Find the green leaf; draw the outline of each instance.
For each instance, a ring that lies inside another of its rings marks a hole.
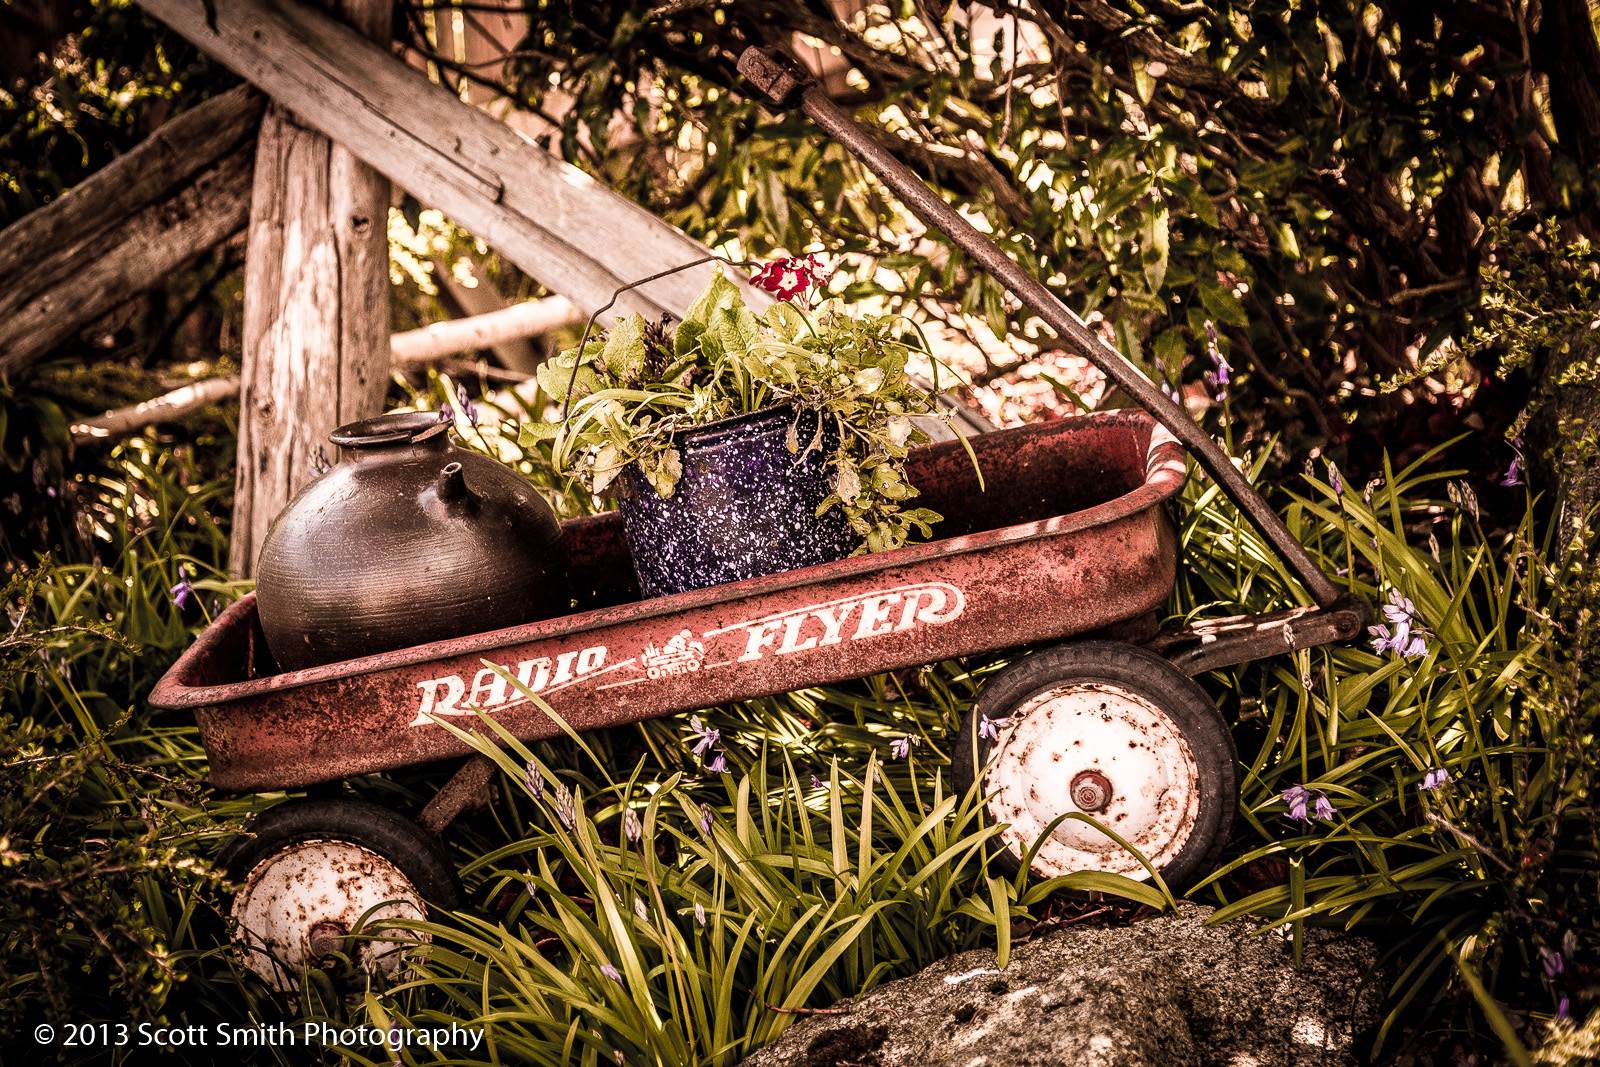
[[[714,274],[709,285],[687,310],[679,329],[681,334],[683,326],[695,326],[702,330],[708,327],[715,312],[719,309],[741,303],[738,290],[719,267]]]
[[[633,314],[624,317],[616,322],[607,335],[602,353],[603,363],[612,377],[623,383],[630,383],[637,380],[643,367],[645,352],[643,338],[645,323],[641,315]]]
[[[1216,320],[1227,325],[1244,328],[1248,326],[1249,321],[1242,305],[1232,293],[1214,280],[1202,277],[1198,282],[1199,293],[1203,306]]]
[[[1187,351],[1187,341],[1185,333],[1181,327],[1171,327],[1159,334],[1152,346],[1156,360],[1163,366],[1175,371],[1181,367]]]
[[[1282,222],[1275,229],[1278,248],[1286,257],[1298,261],[1301,257],[1301,251],[1293,229],[1288,222]]]
[[[1143,57],[1136,57],[1133,62],[1133,77],[1136,96],[1142,104],[1148,104],[1151,100],[1157,86],[1157,79],[1148,72],[1148,65]]]
[[[1145,217],[1142,237],[1141,258],[1145,278],[1152,292],[1159,292],[1165,279],[1169,255],[1169,213],[1163,204],[1157,211]]]
[[[523,423],[519,428],[518,437],[519,446],[528,447],[546,441],[556,439],[561,429],[561,423],[536,421]]]
[[[1205,225],[1212,229],[1220,228],[1220,218],[1213,201],[1199,182],[1187,179],[1181,186],[1191,213]]]

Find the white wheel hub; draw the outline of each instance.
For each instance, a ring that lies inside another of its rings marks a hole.
[[[402,871],[382,855],[350,842],[339,840],[308,840],[287,846],[267,856],[249,872],[231,907],[235,941],[245,964],[275,990],[286,993],[298,990],[301,970],[338,951],[369,973],[393,974],[401,965],[402,949],[429,939],[416,931],[391,929],[387,924],[396,919],[421,920],[426,914],[421,894]]]
[[[1040,692],[1016,708],[1000,730],[985,765],[984,780],[991,819],[1005,825],[1000,837],[1017,856],[1025,855],[1052,821],[1064,813],[1083,812],[1134,845],[1158,871],[1178,855],[1195,829],[1200,803],[1199,767],[1185,738],[1168,716],[1145,697],[1108,682],[1075,682]],[[1037,850],[1031,866],[1036,875],[1051,877],[1084,870],[1114,873],[1144,881],[1149,876],[1137,858],[1091,824],[1077,819],[1063,820]]]

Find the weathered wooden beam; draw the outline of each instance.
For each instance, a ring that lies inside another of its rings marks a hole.
[[[109,411],[102,415],[71,425],[71,432],[75,445],[114,440],[156,423],[179,420],[204,408],[236,398],[239,390],[239,378],[234,375],[201,380],[137,404]]]
[[[444,321],[390,336],[390,355],[395,367],[411,370],[497,343],[531,338],[560,327],[584,321],[569,302],[558,296],[527,301],[480,316]],[[231,375],[208,379],[178,388],[160,396],[75,423],[71,428],[74,444],[107,442],[155,424],[180,420],[208,406],[238,398],[241,378]],[[504,380],[523,381],[527,376],[518,374]]]
[[[292,0],[216,0],[209,10],[204,0],[139,0],[141,6],[213,57],[263,89],[308,124],[349,148],[355,155],[481,239],[544,286],[590,312],[606,302],[618,286],[705,255],[704,247],[577,169],[551,156],[498,120],[469,105],[324,14]],[[654,316],[666,311],[681,315],[704,287],[713,268],[708,264],[651,283],[620,298],[616,309]]]
[[[51,203],[0,231],[0,375],[28,366],[137,293],[165,285],[174,270],[238,232],[247,220],[255,132],[265,105],[260,95],[243,85],[183,113],[159,127],[148,139]]]
[[[315,477],[315,458],[335,426],[381,413],[389,376],[389,283],[387,241],[390,183],[341,145],[302,123],[299,113],[275,99],[262,120],[257,148],[246,250],[239,429],[229,567],[234,576],[249,576],[272,523],[297,490]],[[362,33],[388,42],[393,0],[334,0],[336,10]]]
[[[393,337],[393,352],[397,359],[408,361],[427,361],[443,355],[497,346],[520,341],[583,322],[586,317],[565,297],[550,297],[518,303],[498,310],[458,319],[448,319]]]

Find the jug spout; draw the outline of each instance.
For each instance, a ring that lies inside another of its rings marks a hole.
[[[440,500],[447,502],[456,502],[468,498],[471,494],[465,478],[461,462],[451,462],[440,469],[437,481],[437,494]]]

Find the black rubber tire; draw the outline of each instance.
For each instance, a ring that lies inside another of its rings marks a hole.
[[[455,871],[438,839],[408,819],[375,803],[346,798],[285,801],[256,816],[245,828],[250,832],[232,839],[218,858],[231,880],[242,881],[257,864],[279,850],[299,842],[322,839],[346,841],[374,851],[395,865],[411,882],[428,902],[448,909],[460,906],[462,892]]]
[[[1187,741],[1200,773],[1200,805],[1195,828],[1179,853],[1158,870],[1174,894],[1213,869],[1233,827],[1237,802],[1237,758],[1230,732],[1218,709],[1198,684],[1163,658],[1138,646],[1106,641],[1086,641],[1055,646],[1034,653],[1005,668],[987,682],[964,719],[953,760],[954,781],[963,792],[976,780],[975,768],[985,766],[994,743],[978,736],[980,718],[1002,719],[1038,693],[1069,682],[1098,681],[1118,685],[1144,697],[1161,710]],[[1001,845],[999,858],[1014,872],[1020,865],[1020,857]]]

